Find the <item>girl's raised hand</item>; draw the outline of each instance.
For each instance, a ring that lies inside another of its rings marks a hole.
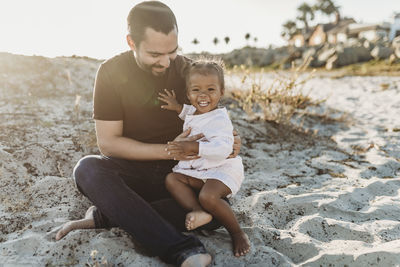
[[[164,89],[164,92],[166,93],[159,93],[158,99],[163,102],[167,104],[168,105],[162,105],[161,108],[178,112],[178,114],[181,113],[182,109],[182,105],[178,103],[178,102],[176,99],[176,95],[173,89],[171,92],[166,89]]]

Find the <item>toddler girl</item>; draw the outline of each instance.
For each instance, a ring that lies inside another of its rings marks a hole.
[[[232,239],[234,255],[238,257],[244,255],[249,252],[250,244],[247,236],[240,227],[234,214],[229,205],[223,198],[236,194],[239,189],[244,177],[242,161],[240,157],[228,158],[231,153],[234,140],[233,135],[233,127],[225,108],[219,108],[218,104],[224,92],[224,77],[222,63],[206,60],[191,62],[187,69],[186,76],[187,97],[192,105],[182,105],[177,102],[174,91],[165,90],[165,93],[160,93],[159,99],[167,104],[161,108],[178,112],[180,118],[184,120],[183,130],[191,129],[190,135],[203,134],[203,138],[197,141],[183,142],[169,142],[166,149],[170,155],[178,157],[182,155],[194,154],[200,157],[193,160],[181,161],[173,168],[173,172],[166,176],[166,186],[168,190],[180,205],[189,211],[186,217],[185,225],[188,230],[192,230],[211,221],[214,216],[229,232]]]

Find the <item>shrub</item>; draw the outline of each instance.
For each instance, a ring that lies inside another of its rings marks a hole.
[[[236,75],[242,78],[239,86],[231,91],[231,96],[237,101],[239,105],[249,116],[253,118],[257,117],[263,120],[272,121],[279,123],[290,123],[291,116],[299,109],[303,109],[308,106],[312,105],[316,105],[324,101],[313,101],[309,96],[309,92],[304,95],[304,85],[312,78],[315,71],[306,73],[305,70],[310,62],[311,58],[304,60],[302,65],[296,67],[292,64],[290,71],[281,73],[275,72],[276,77],[270,85],[265,85],[263,77],[265,75],[263,69],[258,72],[254,72],[243,65],[239,67],[235,66],[230,72],[231,75]]]

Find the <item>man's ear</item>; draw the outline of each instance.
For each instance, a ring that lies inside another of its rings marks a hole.
[[[136,48],[135,44],[130,35],[129,33],[126,37],[127,41],[127,43],[133,52],[134,50],[135,52]]]

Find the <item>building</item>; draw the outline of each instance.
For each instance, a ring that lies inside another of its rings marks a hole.
[[[350,24],[355,22],[355,20],[351,18],[341,19],[338,23],[319,24],[316,26],[314,31],[311,35],[309,41],[309,45],[314,46],[312,45],[317,45],[326,43],[330,43],[335,44],[341,42],[347,42],[347,26]]]
[[[306,32],[305,33],[303,29],[303,33],[298,33],[292,36],[289,41],[289,45],[297,47],[301,47],[309,43],[309,39],[315,28],[316,27],[312,27]]]
[[[326,32],[327,38],[327,42],[333,44],[342,43],[346,43],[348,39],[348,26],[353,23],[355,23],[355,19],[343,19],[336,25],[331,29]]]
[[[310,37],[308,43],[311,47],[312,46],[323,44],[327,42],[327,32],[334,28],[336,24],[332,23],[328,23],[326,24],[318,24],[315,28]]]
[[[338,23],[333,23],[319,24],[314,27],[311,27],[308,32],[299,33],[293,36],[289,41],[289,45],[300,47],[306,45],[313,46],[328,43],[334,44],[341,43],[346,43],[351,39],[359,39],[363,38],[369,41],[374,42],[378,40],[387,40],[392,41],[395,37],[400,36],[400,13],[395,13],[391,23],[383,22],[385,23],[356,23],[354,19],[350,18],[340,19]]]
[[[364,38],[369,41],[373,42],[382,39],[388,38],[390,29],[390,24],[386,23],[377,24],[365,23],[353,23],[348,25],[347,36],[349,39],[352,38],[358,38],[356,39]]]
[[[400,36],[400,13],[395,13],[395,15],[393,17],[390,29],[389,36],[389,40],[392,41],[395,37]]]
[[[299,33],[293,36],[289,41],[289,45],[300,47],[306,45],[313,46],[323,44],[327,42],[334,44],[341,42],[345,42],[347,39],[347,26],[350,24],[355,22],[354,19],[344,19],[336,23],[319,24],[314,27],[311,27],[308,32]]]

